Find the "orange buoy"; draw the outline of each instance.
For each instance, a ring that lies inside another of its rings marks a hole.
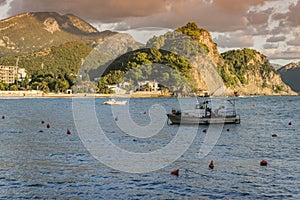
[[[277,134],[272,134],[272,137],[277,137]]]
[[[50,128],[50,124],[48,122],[47,127],[48,128]]]
[[[203,133],[206,133],[208,131],[205,129],[204,128]]]
[[[261,166],[267,166],[267,164],[268,164],[266,160],[262,160],[260,163]]]
[[[5,116],[3,114],[2,119],[5,119]]]
[[[71,133],[71,132],[68,128],[67,130],[67,134],[70,135]]]
[[[178,176],[179,174],[179,169],[177,169],[170,172],[172,173],[170,174]]]
[[[212,159],[209,165],[209,168],[212,169],[214,168],[214,164]]]
[[[256,106],[255,102],[253,105],[254,109]]]

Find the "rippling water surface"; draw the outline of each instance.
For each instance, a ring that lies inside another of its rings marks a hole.
[[[221,136],[211,152],[205,158],[199,158],[198,154],[205,137],[203,130],[210,127],[200,126],[197,135],[188,150],[176,161],[170,165],[157,171],[145,173],[128,173],[109,168],[94,158],[86,149],[80,139],[75,127],[72,110],[72,99],[0,99],[0,115],[4,115],[6,119],[0,119],[0,198],[43,199],[144,199],[217,199],[221,198],[236,199],[270,198],[275,199],[300,199],[300,144],[300,97],[255,97],[236,99],[236,107],[241,116],[241,125],[225,125]],[[157,115],[164,126],[158,133],[149,138],[136,138],[125,133],[116,124],[116,118],[127,117],[115,109],[113,114],[110,107],[102,104],[107,99],[95,99],[95,108],[99,123],[110,140],[119,147],[131,151],[147,153],[162,148],[170,142],[180,128],[175,125],[171,126],[167,125],[165,115]],[[150,122],[150,114],[155,109],[163,113],[178,105],[177,99],[160,98],[162,99],[129,99],[130,119],[140,126],[147,126]],[[169,173],[175,169],[180,169],[180,176],[174,176]],[[263,167],[259,164],[262,159],[268,160],[268,166]],[[215,167],[212,171],[208,167],[210,160],[214,160]],[[66,135],[67,129],[71,130],[71,135]],[[50,123],[50,129],[46,128],[46,123]],[[271,134],[278,134],[275,138]],[[186,129],[192,128],[187,125]],[[127,165],[131,164],[129,159]]]

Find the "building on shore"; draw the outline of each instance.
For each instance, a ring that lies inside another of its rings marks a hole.
[[[24,68],[20,68],[16,66],[6,66],[0,65],[0,82],[3,82],[8,84],[13,83],[15,83],[15,81],[20,81],[26,77],[26,72]]]

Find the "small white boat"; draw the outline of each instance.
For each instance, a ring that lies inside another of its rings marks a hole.
[[[174,109],[173,108],[171,113],[166,115],[171,122],[171,124],[196,124],[200,125],[217,124],[239,124],[240,122],[240,116],[236,113],[235,106],[235,102],[230,100],[226,100],[231,104],[232,109],[229,111],[225,111],[221,112],[226,108],[224,106],[220,106],[218,109],[212,110],[212,109],[209,105],[209,101],[205,101],[201,103],[197,103],[194,110],[183,111],[179,111]]]
[[[118,101],[114,99],[110,99],[106,101],[105,100],[104,104],[109,105],[124,105],[128,102],[126,100],[120,101]]]

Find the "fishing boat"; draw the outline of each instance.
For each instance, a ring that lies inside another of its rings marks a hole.
[[[226,106],[226,110],[224,105],[220,106],[216,109],[212,109],[210,102],[212,101],[205,101],[200,103],[196,103],[195,108],[192,110],[180,111],[181,110],[172,109],[171,113],[167,114],[168,119],[172,122],[169,124],[196,124],[200,125],[219,124],[239,124],[240,122],[240,118],[239,114],[236,113],[235,105],[235,101],[231,100],[227,100],[225,101],[229,102],[230,106]]]
[[[126,100],[120,101],[118,101],[114,99],[110,99],[106,101],[105,100],[104,104],[109,105],[124,105],[128,102]]]

